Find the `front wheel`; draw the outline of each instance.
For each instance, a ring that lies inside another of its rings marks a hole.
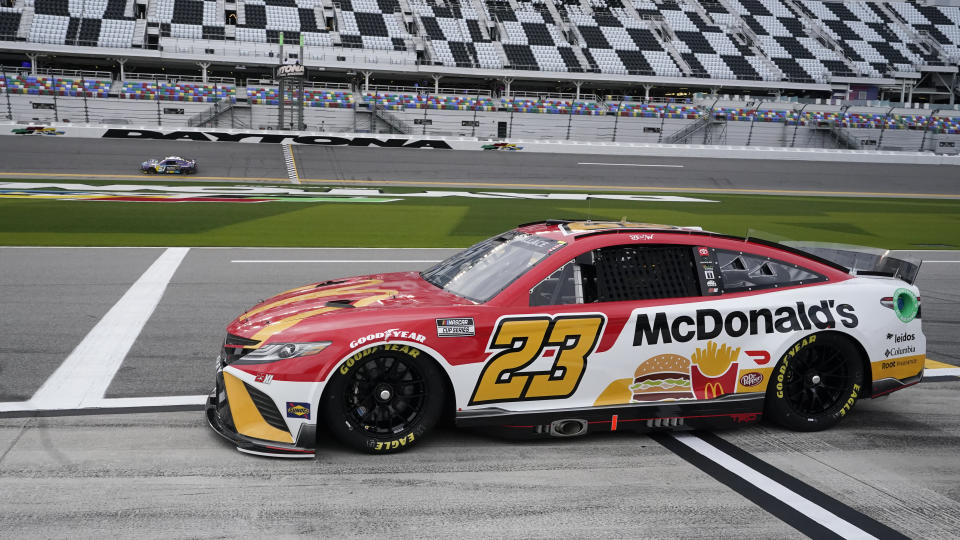
[[[786,428],[801,431],[819,431],[833,426],[851,411],[856,401],[864,391],[862,384],[864,370],[859,351],[848,339],[834,333],[819,333],[805,337],[789,348],[775,367],[766,395],[766,416]]]
[[[390,453],[405,450],[418,443],[436,423],[442,411],[445,389],[440,368],[420,351],[403,345],[381,345],[355,354],[335,372],[322,399],[321,407],[326,423],[336,438],[348,446],[371,454]]]

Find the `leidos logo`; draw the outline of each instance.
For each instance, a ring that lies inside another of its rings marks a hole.
[[[747,311],[732,311],[724,315],[716,309],[697,309],[694,316],[680,315],[669,321],[665,312],[654,314],[652,324],[648,314],[642,313],[637,316],[634,345],[680,342],[708,340],[723,334],[736,338],[747,334],[751,335],[808,331],[814,328],[821,330],[835,328],[838,320],[845,328],[856,328],[859,322],[852,305],[846,304],[835,304],[835,300],[824,300],[817,304],[807,306],[802,302],[797,302],[795,306],[785,306],[773,309],[765,308]]]
[[[888,341],[889,340],[893,340],[894,343],[901,343],[915,340],[915,334],[911,333],[904,332],[899,334],[888,333],[886,337]]]

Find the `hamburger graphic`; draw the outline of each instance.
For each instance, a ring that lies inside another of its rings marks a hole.
[[[640,364],[635,372],[633,383],[629,388],[632,393],[632,401],[637,402],[668,400],[695,399],[690,380],[690,361],[682,356],[671,354],[663,354],[651,358]]]

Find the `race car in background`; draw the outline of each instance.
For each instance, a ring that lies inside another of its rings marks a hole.
[[[919,291],[913,284],[920,266],[876,250],[810,245],[800,247],[706,232],[696,228],[629,223],[555,220],[528,224],[476,244],[425,271],[370,275],[309,284],[258,303],[228,325],[206,411],[210,425],[244,452],[299,458],[313,456],[319,426],[350,447],[375,454],[405,450],[424,439],[442,414],[452,414],[458,426],[497,429],[522,437],[568,437],[594,432],[725,427],[750,423],[765,417],[788,428],[804,431],[827,429],[849,415],[858,399],[881,396],[921,381],[926,343],[921,328]]]
[[[197,164],[196,160],[190,160],[175,156],[170,156],[160,160],[154,158],[141,163],[140,171],[149,174],[183,174],[188,175],[197,173]]]

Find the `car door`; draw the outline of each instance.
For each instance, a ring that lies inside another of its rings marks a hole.
[[[641,360],[635,343],[638,313],[666,309],[675,302],[686,303],[700,300],[703,274],[694,257],[696,247],[685,245],[648,245],[627,243],[588,251],[567,262],[530,290],[530,306],[498,318],[488,348],[489,355],[469,405],[497,403],[514,410],[533,410],[549,408],[573,408],[629,403],[633,401],[634,372]],[[685,386],[689,392],[689,365],[685,365],[685,374],[664,377],[661,386]]]

